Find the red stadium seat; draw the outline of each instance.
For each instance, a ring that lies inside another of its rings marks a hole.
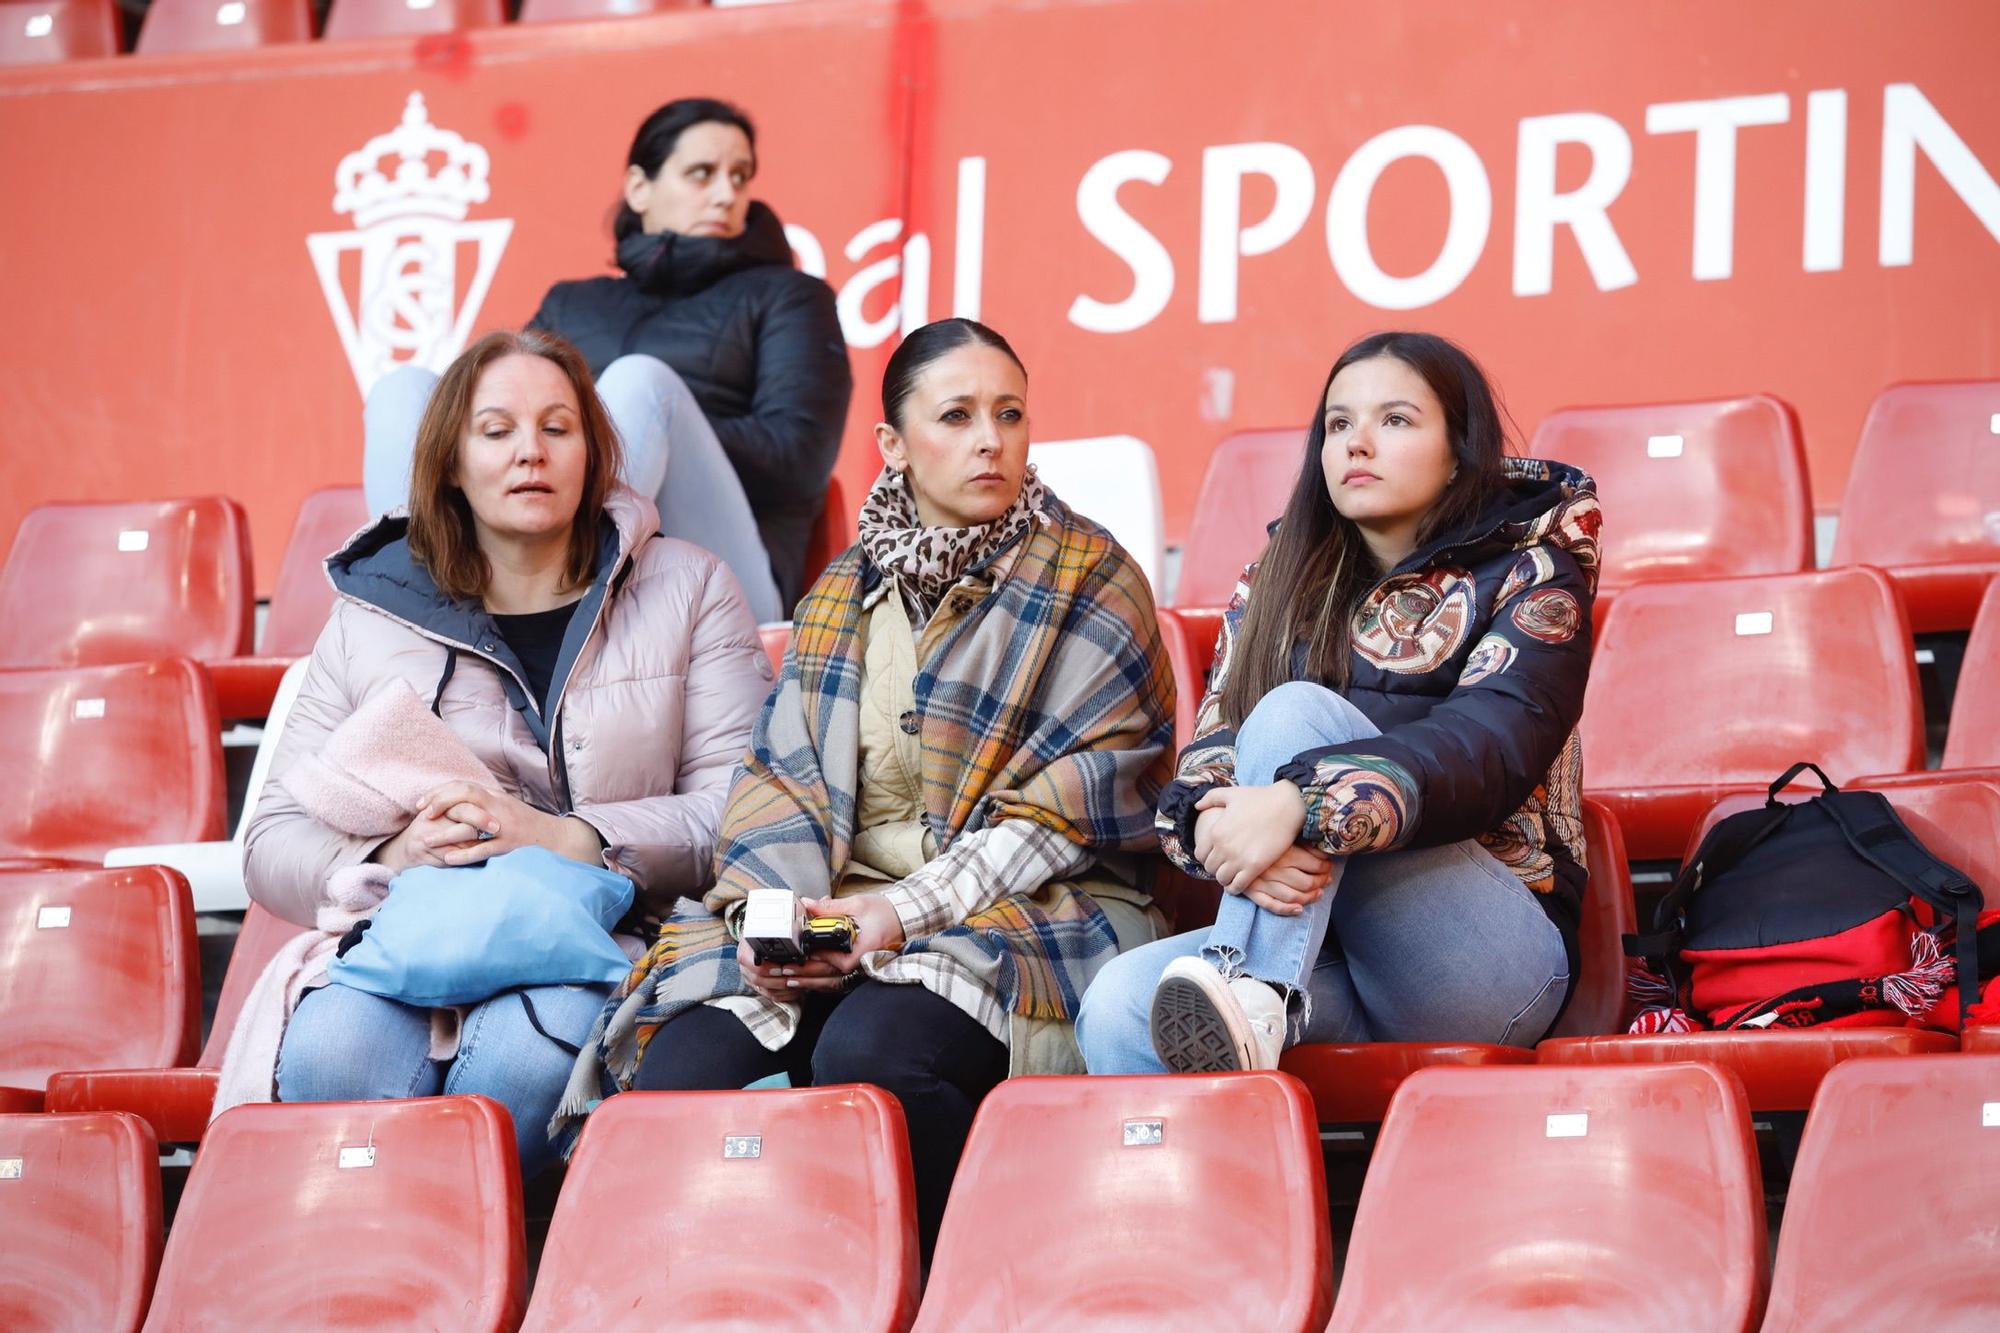
[[[32,1330],[91,1330],[95,1333],[136,1333],[145,1314],[161,1250],[162,1209],[157,1147],[145,1124],[132,1116],[104,1115],[0,1115],[0,1297],[0,1328],[26,1333]]]
[[[1835,565],[1860,563],[1883,567],[1905,598],[1914,630],[1920,633],[1968,628],[1987,583],[2000,571],[2000,534],[1990,518],[2000,507],[2000,380],[1894,385],[1877,396],[1865,421],[1849,475],[1832,554]]]
[[[1639,585],[1621,596],[1599,631],[1582,722],[1587,793],[1612,809],[1636,860],[1679,856],[1689,831],[1718,799],[1737,792],[1761,791],[1795,761],[1814,760],[1837,782],[1865,773],[1922,768],[1923,736],[1918,688],[1906,620],[1892,587],[1877,570],[1854,568],[1799,575]]]
[[[311,654],[335,604],[335,595],[323,563],[370,521],[361,487],[330,487],[314,492],[302,504],[284,554],[267,613],[262,640],[257,655],[206,662],[215,683],[221,715],[228,719],[266,717],[283,673],[293,660]]]
[[[187,883],[177,873],[159,866],[117,869],[0,871],[0,1060],[0,1084],[26,1094],[41,1094],[50,1073],[62,1070],[138,1064],[173,1065],[191,1062],[200,1043],[201,989],[195,922]],[[32,1099],[17,1096],[10,1099],[17,1108]]]
[[[1966,1052],[1979,1055],[2000,1055],[2000,1025],[1987,1025],[1968,1028],[1963,1035],[1961,1049]]]
[[[1166,919],[1169,932],[1176,934],[1213,925],[1220,904],[1221,888],[1214,881],[1189,875],[1162,860],[1152,891],[1153,902]]]
[[[311,654],[337,600],[325,568],[325,561],[348,543],[371,520],[361,487],[327,487],[310,494],[302,504],[287,545],[269,606],[260,652],[288,659]]]
[[[1621,1033],[1625,1025],[1627,966],[1621,937],[1636,930],[1636,910],[1622,833],[1615,817],[1600,802],[1585,800],[1581,809],[1589,877],[1580,920],[1579,949],[1582,972],[1565,1010],[1551,1030],[1551,1036]]]
[[[818,1328],[869,1333],[901,1333],[915,1316],[919,1290],[918,1248],[909,1153],[901,1107],[878,1087],[851,1085],[808,1089],[626,1094],[608,1100],[586,1123],[550,1227],[524,1329],[547,1331],[614,1327],[736,1330]],[[625,1206],[636,1194],[647,1201],[637,1212]]]
[[[1305,434],[1297,429],[1283,428],[1240,432],[1223,440],[1211,454],[1188,527],[1174,599],[1175,606],[1226,606],[1244,568],[1260,557],[1266,544],[1268,525],[1281,516],[1302,466]]]
[[[1754,1327],[1765,1291],[1765,1214],[1755,1148],[1742,1090],[1727,1073],[1685,1064],[1648,1069],[1427,1069],[1411,1076],[1392,1103],[1363,1186],[1331,1330],[1464,1328],[1486,1331],[1597,1328],[1628,1330],[1746,1330]]]
[[[774,673],[780,672],[790,636],[790,622],[760,626],[760,636],[763,648]]]
[[[1438,1066],[1519,1065],[1535,1063],[1534,1050],[1479,1042],[1371,1042],[1297,1045],[1283,1053],[1280,1068],[1300,1079],[1312,1094],[1320,1124],[1374,1123],[1382,1120],[1399,1085],[1415,1071]],[[1622,1030],[1626,971],[1621,936],[1635,927],[1632,888],[1616,821],[1602,805],[1586,800],[1583,810],[1587,862],[1591,869],[1579,935],[1582,975],[1552,1035],[1612,1033]]]
[[[119,50],[119,33],[116,6],[109,0],[7,0],[0,4],[0,67],[41,64],[116,56]]]
[[[708,0],[523,0],[518,21],[525,23],[572,21],[590,21],[682,10],[695,10],[708,8]]]
[[[1777,1253],[1765,1333],[1864,1327],[1967,1330],[2000,1328],[2000,1248],[1994,1244],[1994,1206],[2000,1187],[2000,1056],[1950,1056],[1849,1063],[1828,1075],[1813,1104],[1792,1176]]]
[[[835,476],[829,478],[822,509],[811,534],[805,556],[803,587],[810,587],[830,563],[854,542],[855,514],[850,512],[840,480]]]
[[[312,18],[309,0],[151,0],[135,46],[137,54],[148,55],[211,51],[239,51],[312,40]]]
[[[102,862],[108,866],[163,864],[177,869],[189,880],[197,913],[240,912],[251,906],[244,874],[244,843],[288,719],[311,663],[305,658],[294,663],[281,678],[275,698],[270,703],[239,805],[239,815],[234,835],[229,841],[130,845],[107,849]]]
[[[1177,685],[1176,748],[1184,748],[1193,739],[1196,716],[1221,629],[1222,609],[1184,607],[1176,609],[1161,608],[1157,612],[1160,633]],[[1174,868],[1165,868],[1154,886],[1154,899],[1176,933],[1211,925],[1220,901],[1220,888],[1211,881],[1189,876]]]
[[[1801,572],[1813,566],[1813,514],[1804,445],[1795,410],[1770,394],[1690,403],[1563,409],[1544,419],[1530,443],[1529,456],[1577,465],[1596,479],[1604,514],[1599,590],[1601,616],[1607,599],[1638,582]]]
[[[1903,1028],[1839,1028],[1788,1032],[1736,1031],[1550,1038],[1537,1047],[1538,1062],[1547,1065],[1622,1065],[1696,1062],[1732,1072],[1740,1080],[1752,1108],[1760,1112],[1806,1111],[1826,1074],[1842,1063],[1856,1058],[1932,1054],[1957,1050],[1957,1041],[1951,1034]]]
[[[1162,640],[1175,678],[1177,694],[1176,727],[1176,746],[1183,749],[1194,740],[1197,713],[1205,692],[1222,628],[1224,612],[1221,608],[1162,608],[1156,612]]]
[[[1009,1079],[982,1103],[954,1184],[917,1325],[920,1330],[1144,1328],[1155,1330],[1255,1329],[1275,1333],[1322,1329],[1329,1309],[1333,1269],[1322,1160],[1309,1098],[1296,1081],[1275,1072],[1210,1075]]]
[[[1314,1043],[1291,1047],[1282,1054],[1280,1068],[1300,1080],[1312,1094],[1318,1122],[1324,1125],[1368,1124],[1382,1121],[1403,1081],[1419,1071],[1435,1067],[1532,1065],[1535,1061],[1534,1050],[1488,1043],[1369,1042],[1365,1043]]]
[[[1967,646],[1955,694],[1943,756],[1944,769],[2000,766],[2000,580],[1996,580],[1985,595]]]
[[[226,794],[214,695],[202,670],[182,658],[143,663],[47,671],[0,670],[0,753],[9,756],[20,782],[0,808],[0,869],[10,861],[100,865],[108,849],[136,844],[219,840],[223,835]]]
[[[230,1109],[212,1125],[187,1182],[161,1264],[148,1327],[259,1330],[303,1327],[396,1330],[431,1328],[477,1333],[517,1328],[525,1302],[525,1249],[519,1169],[513,1130],[505,1109],[483,1096],[449,1096],[403,1101],[252,1105]]]
[[[437,35],[503,25],[506,21],[503,0],[334,0],[325,20],[324,39],[376,38]]]
[[[232,500],[215,496],[184,500],[114,504],[47,504],[24,516],[0,577],[0,667],[68,666],[140,661],[169,656],[213,658],[242,654],[250,646],[254,606],[248,522],[242,508]]]
[[[50,1075],[46,1084],[46,1108],[50,1111],[126,1111],[147,1120],[159,1142],[188,1143],[201,1141],[209,1122],[220,1066],[246,997],[272,958],[303,929],[277,917],[254,903],[248,908],[228,963],[209,1035],[196,1066],[67,1070]]]

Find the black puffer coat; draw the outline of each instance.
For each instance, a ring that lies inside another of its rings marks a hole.
[[[558,333],[579,347],[595,375],[623,354],[650,354],[674,368],[697,398],[744,485],[787,613],[802,591],[804,553],[837,457],[853,380],[832,291],[825,282],[795,270],[781,223],[769,206],[752,203],[743,235],[733,238],[634,234],[619,244],[617,259],[626,274],[559,283],[549,291],[530,325]]]

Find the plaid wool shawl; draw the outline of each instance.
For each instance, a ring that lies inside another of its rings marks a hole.
[[[1051,498],[1019,541],[967,572],[946,598],[965,598],[965,615],[927,649],[915,679],[925,820],[943,854],[958,839],[1006,820],[1028,820],[1089,853],[1155,852],[1154,807],[1171,770],[1174,687],[1145,576],[1105,530]],[[862,664],[860,620],[883,580],[857,546],[836,559],[800,604],[779,681],[762,709],[723,814],[716,883],[699,905],[683,899],[653,948],[606,1004],[557,1119],[559,1124],[631,1082],[653,1032],[681,1011],[721,996],[768,1049],[780,1049],[796,1031],[799,1008],[757,996],[739,975],[727,911],[753,888],[789,888],[803,897],[827,896],[849,859],[856,818]],[[959,923],[863,961],[871,977],[923,985],[996,1027],[993,1015],[1071,1021],[1086,984],[1118,948],[1110,922],[1089,895],[1065,884],[1027,883]]]

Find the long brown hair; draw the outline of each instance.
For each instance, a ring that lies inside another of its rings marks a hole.
[[[1394,357],[1422,376],[1442,406],[1457,475],[1418,528],[1418,546],[1475,518],[1504,489],[1504,429],[1490,384],[1474,359],[1450,341],[1428,333],[1390,332],[1371,335],[1350,346],[1334,364],[1317,398],[1300,471],[1279,525],[1262,558],[1222,690],[1221,709],[1226,724],[1239,727],[1264,694],[1293,678],[1294,645],[1306,644],[1304,675],[1339,689],[1348,684],[1352,613],[1364,595],[1382,575],[1355,522],[1340,515],[1330,500],[1322,461],[1326,395],[1338,374],[1352,364],[1380,356]]]
[[[459,449],[468,431],[478,383],[488,365],[508,355],[535,355],[556,364],[568,378],[576,395],[587,456],[583,493],[570,527],[564,576],[566,588],[585,584],[595,573],[604,505],[620,473],[621,452],[617,435],[596,392],[587,363],[569,342],[551,332],[500,330],[484,335],[450,364],[431,395],[417,432],[410,484],[408,542],[412,555],[447,597],[474,601],[484,596],[491,569],[478,544],[471,506],[453,478]]]

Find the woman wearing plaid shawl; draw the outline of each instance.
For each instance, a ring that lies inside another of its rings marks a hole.
[[[1162,921],[1149,900],[1155,804],[1170,774],[1174,689],[1147,584],[1137,565],[1101,527],[1069,511],[1029,469],[1025,370],[1001,336],[969,320],[944,320],[913,332],[888,363],[877,439],[887,465],[861,510],[859,544],[834,562],[801,603],[779,682],[763,708],[722,818],[716,884],[699,903],[685,900],[600,1018],[555,1129],[618,1089],[734,1088],[783,1073],[796,1084],[859,1081],[881,1085],[901,1099],[909,1126],[922,1242],[929,1254],[960,1153],[980,1098],[1009,1073],[1082,1071],[1071,1028],[1085,986],[1121,949],[1153,940]],[[746,894],[758,887],[795,890],[807,912],[851,917],[856,946],[793,965],[758,966],[734,935]]]

